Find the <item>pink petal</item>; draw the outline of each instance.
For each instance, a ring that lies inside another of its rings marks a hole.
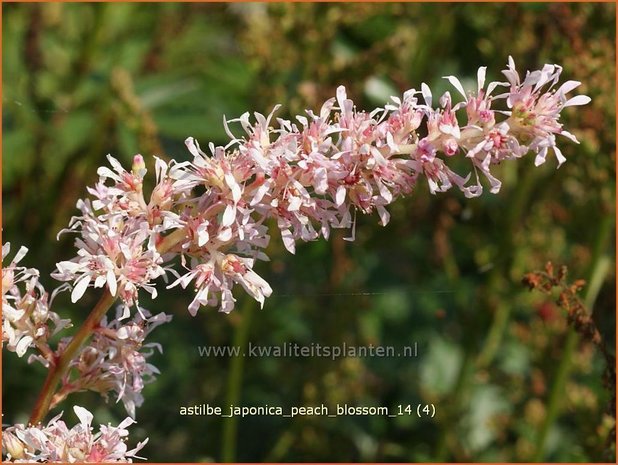
[[[25,353],[34,339],[30,336],[23,336],[16,345],[15,350],[16,354],[20,357],[22,357]]]
[[[107,274],[107,282],[110,292],[112,296],[115,296],[117,291],[117,284],[116,277],[113,271],[108,269]]]
[[[485,82],[486,76],[486,71],[487,67],[479,67],[479,68],[477,72],[477,91],[480,91],[483,87]]]
[[[233,224],[236,217],[236,207],[233,205],[227,205],[222,218],[222,223],[220,224],[224,227],[231,226],[229,225]]]
[[[385,227],[388,223],[390,219],[390,215],[388,211],[382,206],[377,206],[376,208],[380,218],[380,224]]]
[[[557,91],[558,94],[563,93],[561,94],[566,94],[581,85],[581,82],[573,80],[569,80],[562,84],[558,90]]]
[[[432,106],[432,94],[430,89],[428,85],[422,82],[421,87],[421,91],[426,104],[426,105],[431,106]]]

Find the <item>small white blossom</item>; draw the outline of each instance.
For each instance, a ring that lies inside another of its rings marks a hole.
[[[80,422],[70,429],[61,419],[62,413],[54,418],[45,426],[40,425],[28,427],[20,424],[9,427],[2,432],[2,448],[8,462],[20,463],[45,462],[61,462],[65,463],[84,462],[132,462],[134,458],[143,458],[136,455],[147,443],[148,439],[141,442],[133,449],[129,449],[125,441],[129,434],[126,428],[135,422],[131,418],[127,418],[116,427],[109,425],[101,425],[98,432],[94,433],[91,424],[94,417],[87,409],[75,405],[73,409]]]
[[[20,357],[24,356],[29,348],[38,348],[43,355],[48,357],[51,353],[48,343],[48,338],[64,328],[70,326],[70,320],[61,318],[54,312],[48,309],[52,300],[38,280],[39,276],[38,270],[24,267],[17,265],[27,253],[27,248],[21,247],[11,262],[7,265],[3,265],[2,284],[2,341],[6,346],[8,350],[14,352]],[[45,357],[32,355],[29,361],[39,360],[46,366],[51,362]],[[3,262],[10,252],[10,244],[3,244]]]

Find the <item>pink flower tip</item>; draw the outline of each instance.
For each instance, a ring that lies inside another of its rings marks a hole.
[[[146,171],[146,167],[144,159],[142,155],[140,154],[136,154],[133,159],[132,169],[132,173],[136,176],[140,176],[142,177],[145,175]]]

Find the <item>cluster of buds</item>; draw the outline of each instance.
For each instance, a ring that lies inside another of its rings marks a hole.
[[[125,442],[128,432],[126,428],[135,422],[131,418],[127,418],[117,426],[101,425],[98,432],[94,433],[91,424],[94,416],[87,410],[75,405],[73,409],[80,422],[71,429],[61,419],[62,413],[51,420],[47,425],[27,426],[19,424],[10,427],[2,432],[2,449],[7,461],[28,463],[39,462],[59,462],[63,463],[86,462],[132,462],[132,458],[142,458],[135,455],[145,446],[147,440],[138,444],[135,448],[129,450]]]
[[[294,254],[296,242],[328,238],[332,228],[352,228],[350,240],[354,240],[355,214],[377,212],[383,226],[390,220],[386,207],[399,197],[410,193],[420,179],[425,179],[432,193],[443,192],[456,185],[468,198],[482,194],[481,174],[487,179],[492,193],[498,192],[502,184],[491,172],[492,165],[533,152],[536,166],[544,162],[550,148],[561,164],[565,159],[556,145],[556,134],[577,141],[559,122],[560,111],[567,106],[587,104],[588,96],[565,97],[580,83],[570,80],[555,89],[562,67],[548,64],[520,79],[511,57],[504,74],[509,82],[485,82],[486,68],[479,68],[477,91],[467,93],[456,76],[446,77],[464,99],[454,104],[448,91],[439,100],[439,108],[433,108],[433,95],[426,84],[369,113],[357,110],[343,87],[315,113],[311,111],[293,121],[273,117],[277,107],[268,115],[244,113],[240,118],[224,122],[230,141],[225,147],[210,145],[208,155],[192,137],[185,140],[193,161],[167,164],[156,158],[156,185],[147,202],[141,185],[146,168],[142,156],[136,156],[130,173],[110,156],[113,169],[99,168],[100,181],[89,190],[94,200],[78,202],[82,215],[74,219],[70,229],[79,233],[77,258],[58,264],[57,279],[74,283],[73,300],[78,300],[87,286],[106,287],[127,306],[137,303],[137,289],[143,288],[155,294],[153,279],[170,271],[178,277],[169,287],[192,285],[196,293],[188,309],[193,316],[201,306],[217,306],[226,313],[234,309],[233,285],[239,284],[262,305],[273,289],[253,269],[256,260],[267,260],[264,250],[270,240],[266,221],[275,220],[286,248]],[[456,156],[470,162],[470,172],[460,176],[445,163]],[[173,257],[180,256],[183,272],[179,275],[171,267]],[[245,135],[236,137],[227,124],[240,123]],[[465,113],[466,124],[460,124],[459,112]],[[494,109],[497,101],[505,101],[501,109]],[[502,94],[493,95],[498,88],[506,88]]]

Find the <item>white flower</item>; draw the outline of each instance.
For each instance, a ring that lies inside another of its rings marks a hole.
[[[80,422],[70,429],[61,419],[62,413],[54,418],[45,426],[40,425],[27,427],[22,424],[13,425],[2,432],[2,446],[7,462],[23,463],[32,462],[72,463],[77,462],[131,462],[135,458],[141,458],[136,455],[147,443],[148,439],[138,443],[136,447],[130,450],[125,443],[129,433],[127,427],[134,423],[131,418],[127,418],[117,426],[101,425],[98,432],[94,433],[92,426],[93,416],[87,409],[75,405],[73,409]]]
[[[156,327],[171,320],[171,316],[161,313],[153,317],[142,307],[130,322],[120,323],[122,308],[118,308],[117,318],[108,323],[105,317],[96,329],[92,339],[71,363],[70,368],[76,371],[74,376],[65,378],[61,391],[65,395],[82,390],[91,390],[101,393],[105,398],[109,392],[115,392],[117,401],[122,401],[129,415],[135,419],[135,409],[143,403],[142,390],[145,384],[153,382],[160,371],[146,360],[156,351],[162,352],[161,345],[151,342],[145,343],[146,336]]]
[[[54,312],[49,309],[52,300],[38,280],[39,276],[38,270],[17,266],[27,253],[27,248],[21,247],[11,262],[3,267],[2,285],[2,340],[8,350],[14,352],[20,357],[24,356],[28,349],[35,347],[44,355],[52,354],[48,344],[48,338],[64,328],[70,326],[70,320],[61,318]],[[10,252],[10,244],[6,242],[3,246],[3,261]],[[45,365],[49,365],[49,360],[35,356],[28,361],[39,360]]]

